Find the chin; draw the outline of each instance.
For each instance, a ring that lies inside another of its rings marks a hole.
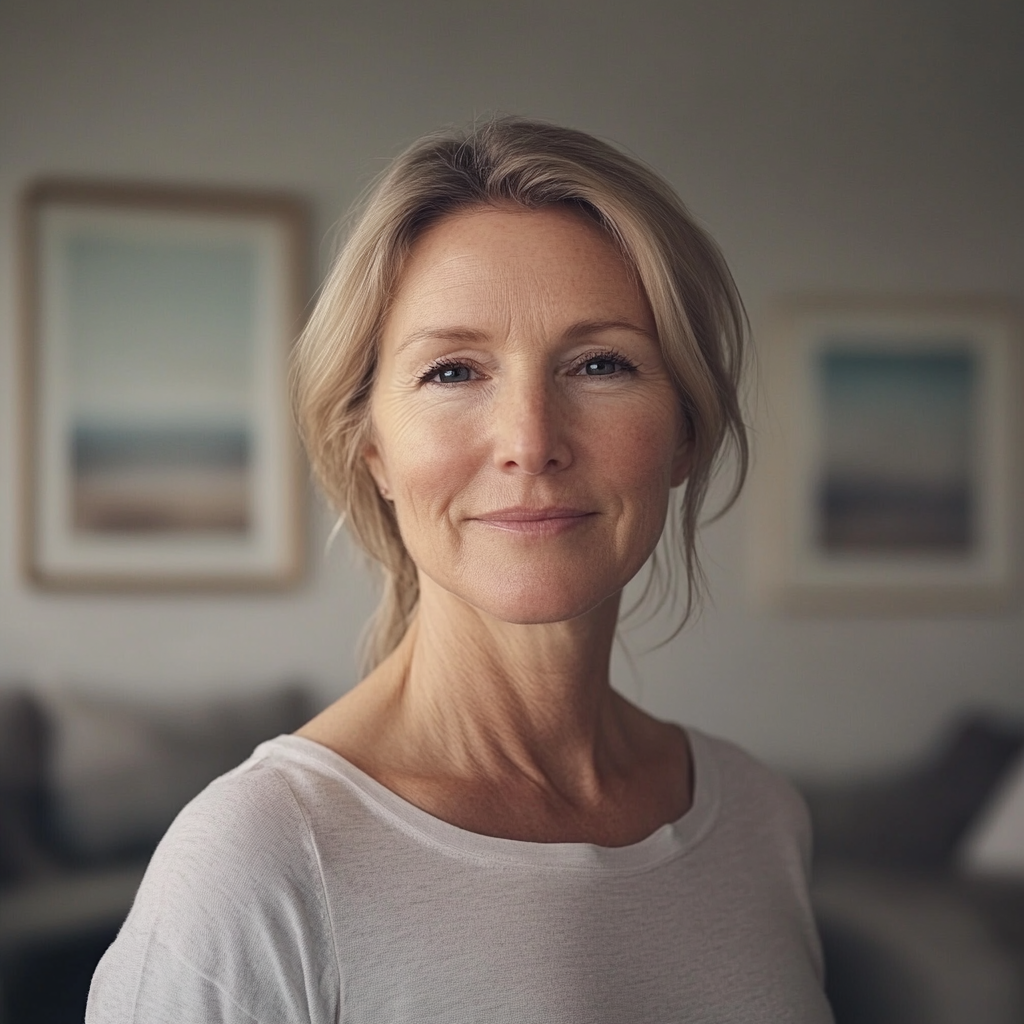
[[[533,575],[528,578],[517,579],[514,575],[500,580],[492,578],[487,587],[471,588],[477,592],[464,592],[458,594],[463,600],[499,621],[520,625],[547,624],[571,620],[589,612],[620,593],[624,584],[617,581],[587,581],[578,577],[560,581]]]

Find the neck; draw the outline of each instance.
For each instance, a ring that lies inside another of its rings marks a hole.
[[[520,774],[563,791],[586,791],[601,787],[603,777],[613,773],[626,755],[627,704],[609,686],[609,665],[618,611],[618,594],[582,616],[564,622],[524,625],[501,622],[468,605],[425,579],[415,622],[399,648],[381,668],[392,681],[396,724],[406,737],[411,755],[421,760],[428,746],[443,752],[448,765],[457,773]]]
[[[400,646],[360,684],[300,730],[300,734],[332,748],[397,794],[443,820],[480,834],[542,842],[588,842],[616,846],[638,841],[666,822],[676,820],[690,804],[689,756],[683,732],[643,713],[613,691],[609,683],[609,664],[618,608],[617,596],[574,620],[549,624],[518,625],[495,621],[424,580],[418,613]]]

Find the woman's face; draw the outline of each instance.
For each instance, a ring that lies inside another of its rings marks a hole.
[[[373,439],[365,457],[383,495],[392,501],[403,540],[419,571],[446,591],[504,622],[529,623],[561,621],[580,615],[619,593],[645,562],[662,532],[670,488],[685,479],[689,457],[678,401],[659,349],[651,308],[614,247],[594,224],[559,206],[530,211],[483,207],[448,216],[425,231],[411,251],[383,332],[378,373],[371,401]]]

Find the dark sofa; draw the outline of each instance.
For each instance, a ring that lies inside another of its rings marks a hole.
[[[962,869],[958,855],[965,837],[999,784],[1024,751],[1024,726],[977,714],[957,722],[923,764],[888,777],[843,784],[802,786],[811,810],[816,844],[814,890],[815,907],[826,955],[827,988],[838,1024],[1021,1024],[1024,1020],[1024,878],[971,876]]]
[[[91,972],[126,915],[154,846],[182,806],[211,780],[244,760],[260,741],[297,728],[313,714],[312,700],[303,688],[291,684],[270,691],[217,700],[197,699],[151,704],[61,692],[40,693],[12,686],[0,688],[0,1024],[81,1024]]]

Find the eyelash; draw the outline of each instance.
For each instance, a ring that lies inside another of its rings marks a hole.
[[[632,362],[614,350],[607,349],[593,352],[588,354],[576,364],[576,370],[581,369],[594,362],[606,362],[616,364],[622,372],[631,373],[637,371],[637,366]]]
[[[466,362],[452,359],[445,358],[432,363],[420,377],[420,383],[436,383],[441,384],[441,382],[432,380],[440,373],[449,369],[458,369],[467,368],[471,369]]]
[[[591,363],[600,362],[606,362],[616,364],[622,372],[633,373],[638,368],[632,362],[613,350],[601,350],[586,354],[582,359],[578,360],[574,368],[574,374]],[[472,369],[467,362],[448,358],[443,358],[431,364],[420,378],[420,383],[434,383],[445,386],[442,382],[434,380],[441,372],[450,369]]]

